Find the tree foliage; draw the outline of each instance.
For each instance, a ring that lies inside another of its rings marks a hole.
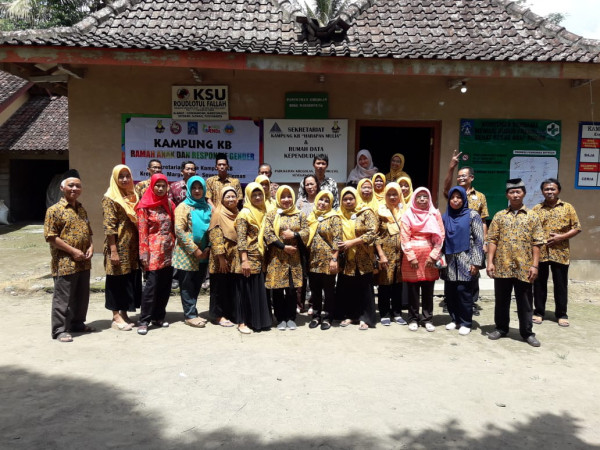
[[[78,22],[90,14],[106,6],[110,0],[11,0],[6,2],[0,3],[0,29],[4,31],[26,29],[47,28],[61,26],[70,26]]]
[[[305,1],[303,9],[307,17],[312,18],[317,20],[321,26],[325,26],[332,20],[338,17],[347,5],[350,0],[315,0],[315,5],[314,9]]]

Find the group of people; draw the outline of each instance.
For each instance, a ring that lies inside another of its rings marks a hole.
[[[293,187],[271,183],[271,166],[263,163],[255,180],[242,189],[238,179],[229,176],[227,154],[216,155],[216,175],[205,180],[197,175],[194,161],[185,161],[181,166],[182,180],[169,184],[159,160],[149,161],[150,178],[135,185],[130,168],[121,164],[114,167],[102,201],[106,282],[105,306],[112,312],[112,329],[147,334],[149,327],[169,327],[165,320],[174,269],[178,280],[185,324],[197,328],[205,328],[207,320],[198,314],[197,301],[206,273],[210,276],[209,320],[222,327],[235,327],[244,335],[271,328],[274,319],[278,330],[296,330],[296,313],[302,309],[308,285],[311,293],[310,328],[329,329],[336,320],[343,328],[355,323],[360,331],[375,327],[377,321],[374,286],[378,286],[379,322],[388,327],[393,321],[415,332],[421,326],[433,333],[433,285],[440,276],[445,280],[445,296],[451,320],[445,327],[465,335],[471,332],[474,300],[478,295],[477,279],[487,251],[487,273],[495,279],[496,301],[495,316],[496,330],[487,337],[497,339],[508,334],[511,289],[516,293],[521,336],[531,345],[540,346],[530,325],[535,318],[544,320],[546,291],[536,288],[536,311],[533,317],[531,287],[541,267],[539,283],[547,282],[549,269],[565,280],[559,291],[566,295],[569,239],[581,230],[573,206],[558,200],[559,180],[545,180],[541,187],[547,200],[534,213],[523,206],[525,188],[521,180],[509,180],[505,188],[510,207],[496,214],[488,232],[485,226],[487,211],[484,195],[472,189],[473,170],[460,168],[456,187],[450,182],[460,154],[454,151],[444,191],[449,201],[444,215],[434,206],[431,193],[426,187],[413,188],[401,154],[392,155],[389,174],[378,173],[367,150],[361,150],[347,185],[339,194],[336,181],[326,176],[328,161],[326,153],[314,156],[314,173],[301,181],[297,199]],[[61,185],[63,199],[46,211],[45,236],[51,247],[54,288],[51,336],[61,342],[73,341],[70,332],[95,331],[85,323],[89,293],[89,273],[93,251],[92,233],[85,209],[77,200],[81,192],[81,180],[77,171],[68,171]],[[557,319],[568,326],[565,302],[557,301]],[[127,315],[140,309],[137,324]],[[409,310],[405,320],[402,315],[403,308]],[[403,304],[403,290],[408,304]]]

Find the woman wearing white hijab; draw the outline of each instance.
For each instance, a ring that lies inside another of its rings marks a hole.
[[[356,159],[357,163],[354,169],[349,173],[347,181],[348,186],[356,187],[359,181],[364,178],[368,178],[371,179],[375,174],[379,172],[378,168],[374,166],[371,154],[370,154],[369,150],[363,149],[358,152]]]

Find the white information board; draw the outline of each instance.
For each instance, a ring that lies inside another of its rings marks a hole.
[[[323,153],[327,154],[329,161],[327,175],[339,182],[345,181],[346,177],[347,160],[348,120],[344,119],[305,120],[299,119],[264,119],[264,162],[269,163],[273,169],[272,181],[280,183],[299,183],[307,175],[314,173],[313,163],[313,157],[318,154]]]
[[[521,156],[511,158],[510,163],[510,178],[521,178],[525,184],[526,190],[526,195],[524,199],[524,203],[529,209],[545,200],[541,192],[540,187],[541,182],[548,178],[557,178],[558,174],[558,159],[554,157],[536,157]]]

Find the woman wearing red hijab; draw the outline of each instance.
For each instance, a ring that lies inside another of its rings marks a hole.
[[[174,225],[174,213],[175,205],[168,197],[168,188],[167,177],[162,174],[155,174],[151,177],[150,185],[136,206],[138,220],[139,240],[139,255],[141,263],[148,276],[142,295],[140,319],[137,333],[143,335],[147,334],[149,322],[158,327],[167,327],[168,323],[164,321],[168,301],[171,289],[172,273],[172,255],[175,242]]]
[[[433,301],[434,283],[439,277],[439,272],[435,265],[440,256],[444,238],[444,227],[440,213],[432,204],[431,195],[428,189],[420,186],[414,193],[409,203],[409,207],[401,218],[401,245],[404,256],[401,267],[402,279],[407,283],[409,304],[409,330],[417,332],[420,321],[429,333],[436,330],[432,322],[433,316]],[[421,294],[422,314],[419,318],[419,290]]]

